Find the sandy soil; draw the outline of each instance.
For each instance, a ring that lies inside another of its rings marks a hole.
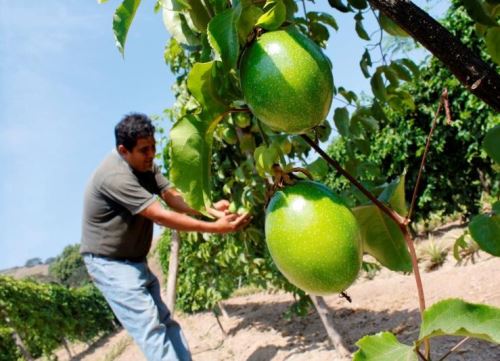
[[[260,293],[231,299],[224,302],[229,317],[220,319],[225,335],[220,328],[214,315],[208,312],[194,315],[179,315],[175,318],[182,324],[189,341],[194,361],[271,361],[321,361],[341,359],[330,344],[317,314],[313,309],[306,318],[297,318],[287,321],[281,316],[294,299],[288,294]],[[355,342],[364,335],[389,330],[396,334],[400,341],[410,344],[417,338],[419,318],[417,293],[413,276],[399,274],[385,270],[371,280],[362,277],[348,290],[352,303],[336,295],[325,298],[336,326],[350,349],[356,351]],[[459,297],[471,302],[486,303],[500,307],[500,259],[481,253],[475,264],[458,267],[450,254],[442,267],[432,272],[424,272],[425,264],[421,265],[424,286],[428,306],[444,298]],[[89,361],[107,360],[128,361],[144,361],[144,356],[123,330],[101,341],[95,346],[76,355],[73,359]],[[470,339],[458,351],[446,360],[500,361],[500,346]],[[461,338],[441,338],[431,344],[435,360],[458,342]],[[438,241],[448,245],[461,233],[461,229],[454,229],[441,235]],[[74,345],[72,349],[77,353],[80,346]],[[60,353],[60,360],[66,359],[64,353]]]

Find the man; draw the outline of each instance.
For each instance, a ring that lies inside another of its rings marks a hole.
[[[170,318],[170,312],[161,300],[159,282],[146,265],[146,257],[151,245],[153,230],[153,222],[180,231],[221,233],[234,232],[245,226],[249,221],[248,215],[231,214],[228,210],[229,203],[225,200],[215,203],[213,207],[207,210],[216,220],[212,222],[200,220],[193,217],[200,214],[189,207],[176,190],[172,188],[154,163],[155,151],[154,126],[145,115],[133,113],[124,117],[115,127],[116,149],[104,159],[92,176],[85,193],[81,248],[81,252],[88,271],[95,284],[103,294],[116,316],[138,344],[149,361],[173,360],[191,360],[190,352],[179,325]],[[172,210],[164,209],[156,196],[161,197]]]

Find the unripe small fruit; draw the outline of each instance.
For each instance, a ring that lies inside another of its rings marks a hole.
[[[241,128],[246,128],[251,125],[251,116],[247,113],[239,112],[233,114],[232,117],[235,124],[237,126]]]
[[[223,140],[228,144],[232,145],[236,144],[238,140],[236,132],[233,127],[227,127],[223,129],[222,134]]]

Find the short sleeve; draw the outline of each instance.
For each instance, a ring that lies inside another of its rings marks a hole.
[[[138,180],[133,176],[125,173],[118,173],[106,177],[101,185],[100,190],[104,195],[125,208],[133,215],[138,214],[150,205],[155,202],[156,197],[139,184]]]
[[[155,165],[154,170],[154,171],[155,178],[159,191],[160,196],[163,191],[171,186],[170,183],[164,175],[163,175],[159,166]]]

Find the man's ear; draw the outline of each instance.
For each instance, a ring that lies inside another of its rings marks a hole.
[[[129,153],[125,146],[121,144],[119,144],[117,149],[120,155],[121,154],[123,156],[127,155]]]

